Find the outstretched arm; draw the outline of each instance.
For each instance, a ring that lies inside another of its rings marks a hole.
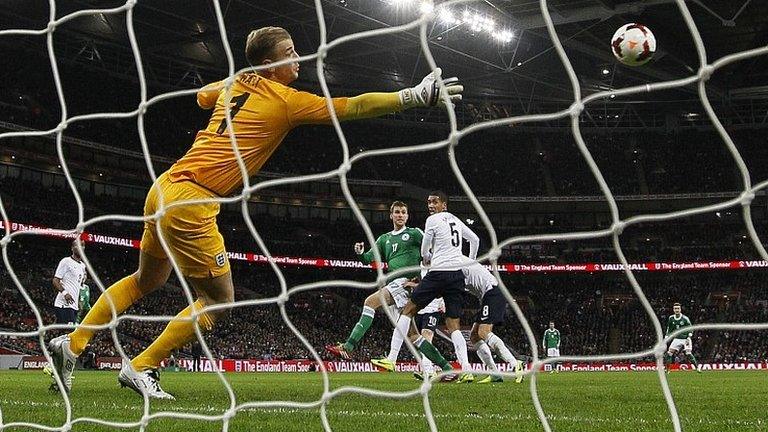
[[[444,80],[446,94],[443,95],[437,83],[437,77],[441,75],[442,69],[438,68],[433,72],[427,75],[417,86],[390,93],[366,93],[350,98],[333,98],[334,111],[340,121],[353,120],[376,117],[414,107],[429,107],[446,103],[444,97],[451,103],[461,100],[462,96],[463,86],[458,83],[458,78],[449,78]],[[295,92],[287,97],[289,122],[293,125],[304,124],[326,124],[332,122],[325,98],[305,92]]]
[[[441,76],[442,70],[438,68],[433,72],[427,75],[417,86],[392,93],[366,93],[349,99],[344,113],[340,114],[340,120],[346,120],[370,118],[414,107],[429,107],[437,105],[444,105],[445,101],[442,99],[441,90],[437,82],[437,77]],[[453,77],[443,80],[449,100],[451,104],[462,99],[463,86],[458,83],[458,78]]]
[[[403,109],[398,93],[393,92],[391,93],[366,93],[353,97],[347,99],[347,103],[343,112],[338,112],[338,118],[342,121],[377,117],[399,111]]]

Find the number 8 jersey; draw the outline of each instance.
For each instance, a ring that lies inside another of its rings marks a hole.
[[[445,211],[428,216],[425,226],[421,249],[422,258],[431,263],[430,271],[454,271],[474,262],[477,255],[479,244],[479,237],[459,219],[451,213]],[[465,238],[470,244],[469,257],[462,255],[462,245]]]

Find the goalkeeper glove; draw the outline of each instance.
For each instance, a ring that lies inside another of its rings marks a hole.
[[[424,78],[421,83],[412,88],[408,88],[404,89],[399,92],[400,102],[404,108],[423,107],[431,107],[437,105],[443,106],[444,102],[440,87],[437,82],[437,78],[441,76],[442,71],[441,68],[437,68]],[[451,103],[462,99],[463,86],[459,84],[457,76],[443,80],[445,90]]]

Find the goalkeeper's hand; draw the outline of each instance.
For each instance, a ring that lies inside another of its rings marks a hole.
[[[430,107],[438,105],[444,106],[445,102],[436,78],[441,76],[442,71],[441,68],[437,68],[425,77],[419,84],[412,88],[403,89],[399,93],[400,100],[404,108],[423,107]],[[459,85],[457,76],[443,80],[448,98],[451,104],[462,99],[463,85]]]

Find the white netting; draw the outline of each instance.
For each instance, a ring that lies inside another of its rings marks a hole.
[[[768,256],[753,226],[749,208],[756,192],[768,186],[768,180],[753,186],[744,161],[710,105],[705,85],[714,71],[732,63],[768,53],[768,46],[726,56],[708,64],[704,45],[684,0],[675,0],[697,48],[700,66],[696,74],[686,78],[595,93],[583,99],[577,77],[558,37],[545,0],[541,0],[541,10],[551,39],[568,75],[574,93],[574,102],[568,109],[548,114],[520,116],[483,122],[458,130],[454,109],[448,108],[450,133],[447,139],[429,144],[366,151],[351,157],[344,134],[334,112],[333,125],[340,139],[343,152],[343,163],[335,170],[319,174],[269,180],[251,185],[231,132],[232,146],[237,156],[244,184],[243,192],[236,197],[214,200],[223,203],[241,202],[244,219],[251,234],[265,255],[271,256],[247,212],[247,199],[254,192],[269,187],[338,177],[346,200],[364,230],[369,243],[374,244],[372,232],[349,191],[346,175],[354,163],[373,156],[420,152],[447,148],[452,170],[490,234],[492,248],[481,259],[495,265],[503,247],[518,243],[610,237],[628,279],[654,326],[657,343],[653,349],[633,353],[593,356],[562,356],[557,361],[604,361],[655,356],[658,369],[658,377],[675,431],[681,431],[680,420],[662,367],[662,358],[667,342],[681,330],[664,338],[661,324],[633,274],[619,244],[619,236],[627,226],[644,222],[665,221],[710,212],[741,205],[745,223],[752,242],[763,259],[768,260]],[[686,86],[698,83],[699,97],[710,119],[736,162],[743,181],[743,189],[739,197],[716,204],[667,213],[642,215],[621,220],[615,199],[585,144],[579,129],[579,117],[587,104],[611,96],[623,96]],[[602,230],[514,237],[499,242],[493,226],[459,169],[453,152],[461,138],[479,130],[518,123],[550,121],[569,117],[577,146],[590,168],[611,210],[613,226]],[[61,122],[52,130],[1,133],[0,138],[55,135],[58,157],[78,206],[78,224],[74,229],[53,231],[63,235],[77,235],[90,225],[109,220],[135,222],[145,221],[144,217],[112,214],[84,220],[83,204],[69,171],[62,147],[62,134],[69,124],[86,120],[135,117],[146,164],[153,182],[156,178],[144,131],[143,118],[148,106],[169,98],[196,93],[197,89],[169,92],[147,100],[147,89],[141,58],[133,27],[133,10],[137,0],[129,0],[119,8],[81,10],[56,19],[56,1],[49,0],[49,22],[47,28],[36,30],[13,29],[0,31],[0,36],[37,35],[46,37],[49,57],[61,108]],[[54,31],[59,25],[85,15],[126,13],[126,25],[140,84],[141,102],[135,110],[121,113],[109,112],[69,117],[53,48]],[[0,430],[15,427],[67,431],[76,423],[91,423],[120,428],[145,428],[152,419],[168,417],[222,422],[224,431],[228,429],[230,421],[240,410],[266,408],[319,409],[324,429],[331,430],[326,413],[327,402],[340,394],[353,393],[389,398],[422,397],[430,430],[437,431],[429,400],[431,385],[427,380],[419,389],[407,392],[385,392],[359,387],[343,387],[331,391],[327,371],[322,368],[323,396],[314,402],[276,401],[238,402],[226,377],[221,371],[216,371],[229,396],[229,409],[218,415],[205,415],[162,411],[149,414],[149,401],[145,398],[142,418],[135,422],[112,422],[86,417],[73,418],[68,394],[62,394],[66,408],[66,422],[58,428],[27,422],[4,423],[0,412]],[[328,41],[322,0],[315,0],[321,42],[316,53],[301,57],[299,61],[315,60],[321,86],[331,112],[330,94],[323,72],[324,58],[333,47],[355,40],[419,28],[421,47],[431,69],[437,67],[427,42],[427,26],[433,15],[425,15],[405,25],[356,33]],[[381,268],[377,269],[377,282],[334,281],[313,283],[289,288],[280,269],[272,261],[271,266],[280,281],[281,293],[278,297],[211,306],[195,313],[192,319],[206,311],[256,305],[277,304],[285,323],[319,363],[324,365],[314,348],[294,326],[288,317],[284,305],[292,294],[320,288],[344,286],[372,290],[385,280]],[[5,266],[20,292],[34,312],[39,329],[29,332],[0,332],[0,336],[17,337],[38,337],[46,358],[50,359],[44,340],[45,332],[69,327],[65,325],[44,325],[41,315],[11,266],[8,257],[8,245],[15,236],[52,234],[38,230],[10,232],[7,214],[0,199],[0,210],[7,230],[0,241]],[[538,396],[536,375],[539,367],[556,359],[539,360],[536,340],[526,319],[502,282],[502,290],[524,329],[532,350],[530,390],[539,419],[545,431],[551,430]],[[226,53],[229,75],[225,82],[228,98],[236,72],[219,1],[214,0],[213,4],[221,38]],[[122,359],[127,360],[118,338],[117,327],[121,320],[168,322],[173,316],[116,316],[112,306],[113,318],[110,323],[92,328],[109,329]],[[684,330],[753,330],[768,329],[768,324],[737,324],[722,323],[695,325]],[[193,296],[176,263],[171,260],[189,303],[193,304]],[[105,288],[87,258],[83,255],[89,273],[103,292]],[[197,337],[207,358],[214,359],[197,324]],[[160,219],[168,207],[161,205],[159,211],[147,219]],[[454,0],[440,5],[445,7],[455,4],[469,3],[474,0]],[[227,123],[231,130],[231,114],[227,108]],[[167,253],[168,248],[162,236],[157,235]],[[197,201],[171,204],[175,206],[203,202]],[[409,349],[415,354],[415,348],[408,342]],[[292,59],[271,65],[289,63]]]

